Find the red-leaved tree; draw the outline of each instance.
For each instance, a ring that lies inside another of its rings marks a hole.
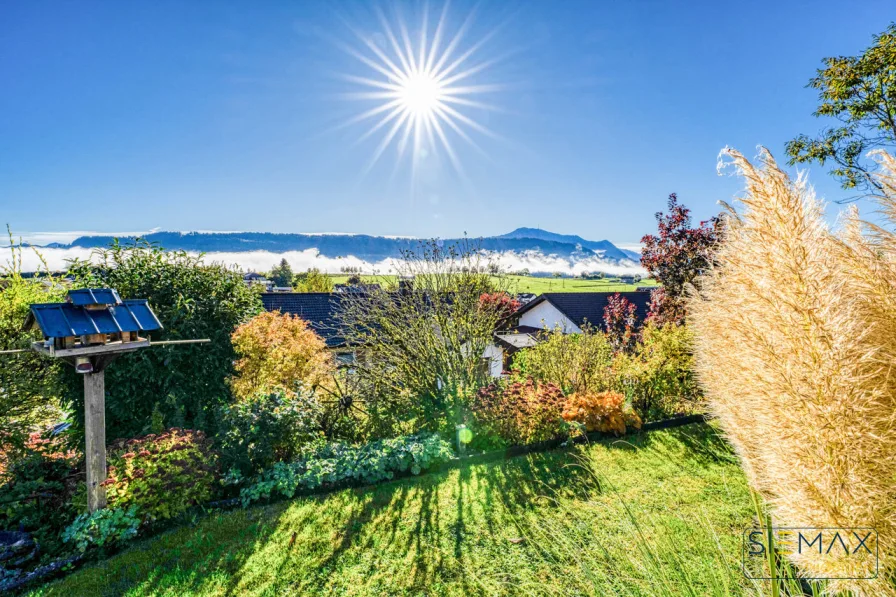
[[[617,293],[609,298],[604,310],[604,323],[608,339],[615,350],[627,350],[633,347],[636,340],[635,332],[636,318],[636,306],[626,298]]]
[[[687,284],[695,284],[699,275],[709,267],[721,230],[721,221],[716,217],[700,222],[698,227],[693,227],[689,209],[678,202],[677,196],[674,192],[669,196],[667,213],[657,212],[658,235],[645,235],[641,240],[643,245],[641,264],[663,287],[664,291],[655,290],[651,302],[651,316],[668,321],[681,321],[684,317],[683,300]]]
[[[480,309],[493,310],[502,318],[509,316],[518,310],[522,303],[505,292],[496,292],[492,293],[482,293],[479,298]]]

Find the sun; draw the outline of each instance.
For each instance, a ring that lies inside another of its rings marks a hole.
[[[482,101],[478,96],[501,91],[502,85],[481,82],[482,75],[500,59],[478,59],[483,47],[497,29],[493,29],[486,37],[469,43],[472,15],[468,16],[450,39],[446,36],[447,2],[434,30],[430,30],[425,3],[419,34],[412,36],[400,14],[391,22],[380,9],[376,9],[379,31],[365,33],[350,27],[362,46],[360,50],[353,46],[339,43],[339,47],[358,60],[367,72],[363,74],[341,74],[342,78],[362,88],[343,95],[348,99],[365,101],[374,104],[348,120],[342,127],[368,121],[371,127],[359,137],[359,143],[377,135],[382,135],[364,172],[370,171],[389,147],[395,147],[397,164],[410,154],[412,181],[420,157],[435,151],[443,152],[459,175],[465,176],[453,142],[461,140],[485,155],[474,135],[498,136],[474,118],[472,111],[497,110],[495,105]]]
[[[399,83],[400,89],[397,94],[403,108],[416,118],[429,118],[441,107],[442,97],[442,87],[438,79],[426,73],[418,73],[410,76]]]

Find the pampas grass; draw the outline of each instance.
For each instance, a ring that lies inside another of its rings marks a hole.
[[[715,265],[690,300],[690,320],[696,333],[696,368],[711,410],[739,455],[751,485],[767,500],[777,527],[874,527],[879,533],[880,574],[877,580],[834,580],[827,591],[867,595],[896,595],[892,578],[896,572],[896,370],[896,235],[882,227],[861,221],[855,209],[844,215],[840,232],[831,232],[824,223],[822,207],[803,177],[793,181],[779,168],[768,151],[762,150],[756,167],[735,150],[722,151],[747,182],[740,212],[731,211]],[[867,562],[857,563],[856,558],[810,557],[794,557],[794,562],[805,577],[867,576]],[[881,175],[886,194],[879,198],[887,225],[896,225],[896,159],[880,153]]]

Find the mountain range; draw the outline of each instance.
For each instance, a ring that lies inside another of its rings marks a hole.
[[[316,249],[322,256],[331,258],[353,256],[366,261],[376,261],[400,257],[403,251],[415,249],[420,240],[409,238],[348,234],[276,233],[262,232],[175,232],[159,231],[140,237],[168,249],[210,253],[264,251],[275,253]],[[640,258],[638,253],[621,249],[608,240],[590,241],[579,236],[558,234],[536,228],[518,228],[509,233],[497,236],[469,239],[475,245],[484,250],[504,253],[529,254],[533,253],[557,257],[574,261],[600,259],[612,264],[637,264]],[[50,243],[46,247],[56,249],[107,247],[116,237],[103,235],[80,236],[68,244]],[[460,242],[465,239],[442,239],[445,244]],[[135,241],[136,237],[118,237],[121,242]]]

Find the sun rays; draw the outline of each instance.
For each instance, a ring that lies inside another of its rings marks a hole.
[[[340,43],[342,48],[369,70],[366,75],[342,74],[342,78],[357,86],[356,90],[343,94],[346,98],[375,104],[349,119],[344,125],[367,124],[368,128],[358,138],[359,143],[375,137],[379,140],[364,170],[367,174],[391,147],[396,151],[396,169],[409,158],[413,182],[421,159],[433,153],[443,153],[459,176],[466,177],[455,143],[459,140],[485,155],[475,138],[479,136],[498,137],[495,133],[476,119],[473,113],[498,109],[493,104],[483,101],[480,96],[501,91],[501,85],[479,83],[482,73],[497,62],[498,58],[486,59],[481,56],[483,47],[493,36],[496,30],[475,41],[469,39],[473,16],[472,12],[448,39],[448,6],[446,2],[441,11],[434,30],[430,31],[428,6],[424,4],[419,32],[412,34],[400,13],[391,21],[378,6],[375,11],[381,33],[365,34],[350,26],[362,49]]]

